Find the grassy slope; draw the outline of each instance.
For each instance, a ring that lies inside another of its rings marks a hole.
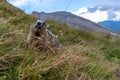
[[[84,31],[76,30],[69,28],[64,24],[60,24],[53,21],[47,21],[48,26],[49,24],[49,28],[54,34],[58,35],[61,45],[61,49],[58,53],[54,54],[49,51],[44,51],[38,52],[33,49],[29,48],[26,48],[25,43],[31,23],[35,21],[36,19],[35,17],[24,14],[23,12],[18,9],[15,8],[5,2],[1,0],[0,5],[0,57],[0,80],[5,80],[3,79],[12,80],[79,80],[117,80],[116,73],[115,71],[120,67],[120,47],[119,49],[120,43],[120,39],[109,39],[109,36],[101,36],[101,34],[97,33],[89,33]]]

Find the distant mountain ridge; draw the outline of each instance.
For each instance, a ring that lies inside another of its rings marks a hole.
[[[34,15],[41,19],[45,21],[48,20],[54,20],[61,23],[64,23],[71,27],[80,29],[88,31],[89,31],[93,32],[91,31],[105,33],[110,33],[112,35],[117,35],[115,32],[107,28],[101,26],[93,22],[78,16],[73,14],[69,12],[62,11],[50,13],[40,12],[42,13],[36,12],[35,11],[31,14]]]
[[[120,21],[108,21],[110,20],[106,21],[100,22],[98,24],[102,26],[104,26],[116,31],[120,31]]]

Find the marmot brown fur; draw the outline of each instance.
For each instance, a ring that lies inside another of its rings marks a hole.
[[[27,40],[27,44],[29,45],[33,45],[31,46],[35,47],[39,49],[48,48],[52,50],[53,51],[58,51],[60,47],[59,46],[59,42],[57,38],[52,32],[47,29],[47,26],[45,22],[40,20],[38,20],[31,25]]]

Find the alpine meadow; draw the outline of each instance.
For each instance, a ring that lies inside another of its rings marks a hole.
[[[104,34],[97,32],[91,32],[78,29],[76,29],[69,27],[65,24],[62,24],[52,20],[46,21],[46,23],[49,27],[47,28],[56,35],[57,35],[59,40],[60,46],[60,50],[54,54],[50,49],[37,51],[33,47],[29,47],[29,49],[26,45],[26,42],[29,31],[31,24],[37,20],[36,16],[26,14],[21,10],[8,3],[6,0],[0,0],[0,80],[120,80],[120,37],[112,36],[109,34]]]

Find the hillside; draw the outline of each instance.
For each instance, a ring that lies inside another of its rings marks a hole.
[[[103,35],[99,33],[92,33],[80,30],[74,29],[71,28],[64,24],[61,24],[54,21],[46,21],[46,23],[50,26],[48,27],[54,34],[58,35],[59,40],[61,45],[61,50],[55,54],[49,51],[51,50],[44,51],[44,50],[39,52],[37,51],[33,48],[27,48],[26,45],[26,39],[28,34],[29,28],[29,26],[37,19],[33,16],[29,15],[26,14],[22,11],[9,4],[4,0],[0,0],[0,7],[2,7],[0,10],[0,22],[1,20],[0,27],[0,80],[119,80],[120,76],[120,47],[119,49],[120,43],[120,39],[116,38],[113,38],[109,35]]]
[[[120,21],[105,21],[97,23],[99,24],[106,27],[110,28],[111,30],[118,31],[120,32]]]
[[[105,27],[103,27],[95,23],[83,18],[73,14],[69,12],[62,11],[50,13],[40,12],[42,13],[36,12],[35,11],[31,14],[34,15],[43,20],[54,20],[61,23],[64,23],[73,28],[75,28],[87,31],[93,32],[94,31],[95,32],[108,33],[112,35],[117,35],[115,32]]]

